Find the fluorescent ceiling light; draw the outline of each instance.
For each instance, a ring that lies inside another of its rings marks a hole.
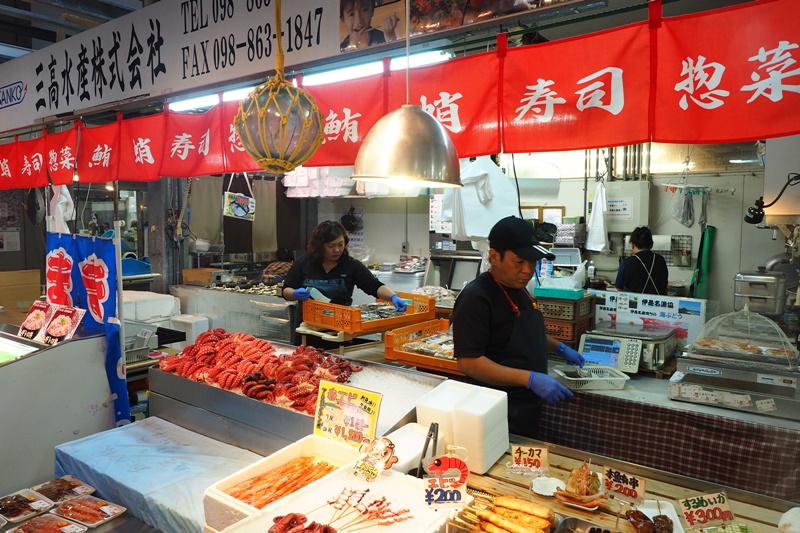
[[[170,111],[174,111],[176,112],[208,107],[216,105],[219,101],[217,94],[209,95],[171,102],[168,105]]]
[[[368,63],[303,76],[303,86],[310,86],[319,85],[354,79],[379,74],[384,70],[381,60]],[[439,51],[429,51],[411,55],[409,63],[411,68],[430,65],[446,61],[453,57],[451,53]],[[390,70],[394,71],[406,69],[406,56],[392,58],[390,65]]]
[[[735,164],[747,164],[756,163],[759,161],[755,159],[732,159],[728,161],[730,162],[728,163]]]
[[[248,87],[234,90],[223,92],[222,102],[235,101],[239,101],[243,99],[249,95],[255,88],[255,86]]]

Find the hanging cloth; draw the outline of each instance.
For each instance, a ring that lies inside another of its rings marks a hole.
[[[672,213],[673,217],[686,227],[691,227],[694,223],[694,209],[692,189],[689,187],[684,187],[682,190],[682,198],[673,208]]]
[[[698,258],[694,272],[690,288],[690,297],[707,299],[709,290],[709,281],[710,261],[716,229],[714,226],[708,226],[702,236],[699,248]]]
[[[587,237],[585,246],[587,250],[601,252],[605,253],[609,251],[608,244],[608,236],[606,228],[607,201],[606,196],[606,189],[602,180],[597,183],[594,195],[592,209],[587,226]]]
[[[50,230],[53,233],[71,233],[66,221],[74,220],[76,215],[74,203],[67,187],[63,185],[59,186],[52,186],[53,194],[49,204],[49,211],[52,218]]]

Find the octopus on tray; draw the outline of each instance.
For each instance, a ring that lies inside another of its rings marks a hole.
[[[360,372],[363,367],[344,358],[329,354],[315,347],[299,346],[289,354],[279,354],[274,346],[268,341],[243,333],[230,333],[221,328],[208,330],[197,337],[195,343],[185,348],[180,354],[161,358],[158,365],[162,371],[176,374],[185,378],[241,393],[251,398],[314,415],[320,381],[325,380],[343,383],[348,381],[353,372]]]

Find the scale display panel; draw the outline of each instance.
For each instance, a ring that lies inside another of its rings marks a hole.
[[[593,336],[587,335],[584,341],[582,354],[586,362],[615,367],[618,365],[621,349],[621,343],[620,339]]]
[[[38,347],[29,345],[14,341],[8,338],[0,337],[0,364],[2,364],[38,350]]]

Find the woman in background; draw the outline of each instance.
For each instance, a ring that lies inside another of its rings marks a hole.
[[[630,241],[633,254],[622,262],[619,268],[615,284],[618,289],[622,291],[648,294],[667,295],[668,278],[669,274],[665,259],[660,255],[651,251],[653,244],[652,232],[644,226],[635,228],[631,234]]]
[[[339,221],[326,221],[319,224],[314,230],[307,248],[307,253],[294,262],[285,278],[283,292],[283,297],[289,301],[304,301],[311,298],[311,288],[315,289],[332,303],[347,306],[351,305],[354,287],[358,286],[365,293],[384,300],[391,301],[397,311],[405,313],[406,307],[405,301],[392,290],[380,281],[359,261],[350,256],[347,249],[349,238],[345,229]]]

